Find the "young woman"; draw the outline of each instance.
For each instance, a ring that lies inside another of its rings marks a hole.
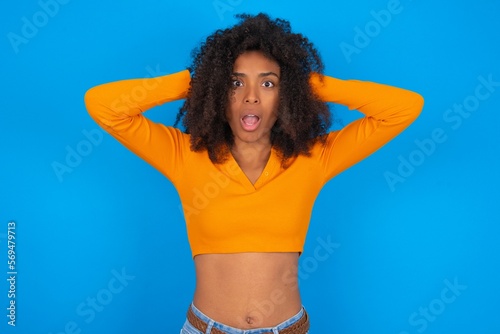
[[[371,154],[406,128],[419,114],[423,105],[423,98],[414,92],[376,83],[338,79],[322,75],[323,64],[312,44],[300,34],[292,33],[288,22],[261,14],[255,16],[239,15],[240,22],[230,29],[220,30],[209,36],[195,54],[192,68],[173,74],[155,78],[126,80],[100,85],[89,90],[85,97],[87,108],[97,123],[123,144],[163,173],[175,186],[181,198],[196,272],[196,290],[181,334],[214,333],[246,334],[283,333],[309,333],[309,320],[298,291],[298,259],[302,251],[314,201],[323,185],[336,175]],[[185,131],[153,122],[144,116],[143,112],[157,105],[180,99],[186,99],[177,119],[183,121]],[[338,103],[363,112],[365,117],[355,121],[339,131],[328,132],[331,121],[326,102]]]

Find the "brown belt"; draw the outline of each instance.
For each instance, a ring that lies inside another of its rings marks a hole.
[[[305,310],[304,311],[303,316],[296,322],[290,326],[278,331],[281,334],[306,334],[308,331],[310,326],[308,316]],[[190,306],[187,313],[187,318],[190,323],[197,329],[205,334],[208,327],[207,323],[195,315]],[[216,328],[212,328],[209,334],[226,334],[226,333]],[[273,332],[265,332],[264,334],[273,334]]]

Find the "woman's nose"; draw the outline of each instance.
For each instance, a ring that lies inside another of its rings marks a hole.
[[[255,103],[259,103],[259,99],[258,94],[255,88],[248,88],[245,97],[245,103],[249,103],[253,104]]]

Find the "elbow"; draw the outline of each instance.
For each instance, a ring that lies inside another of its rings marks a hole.
[[[412,120],[415,120],[420,114],[423,109],[424,103],[424,99],[422,95],[418,93],[414,92],[411,92],[411,97],[409,97],[409,103],[412,116]]]
[[[84,97],[84,103],[86,107],[87,111],[91,116],[95,115],[96,112],[99,99],[98,98],[98,93],[96,87],[92,87],[85,92]]]
[[[414,96],[415,104],[418,108],[418,109],[422,110],[422,109],[424,105],[424,98],[421,94],[414,92]]]
[[[105,101],[103,101],[101,92],[98,85],[89,89],[85,92],[84,97],[84,103],[86,108],[89,115],[98,125],[103,126],[108,123],[107,119],[109,118],[108,112],[107,110]]]

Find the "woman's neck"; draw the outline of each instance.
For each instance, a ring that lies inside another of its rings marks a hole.
[[[238,163],[243,162],[247,164],[254,164],[259,165],[263,163],[267,163],[270,155],[272,146],[270,142],[269,142],[256,143],[258,142],[248,143],[240,141],[235,141],[230,150],[233,156]]]

